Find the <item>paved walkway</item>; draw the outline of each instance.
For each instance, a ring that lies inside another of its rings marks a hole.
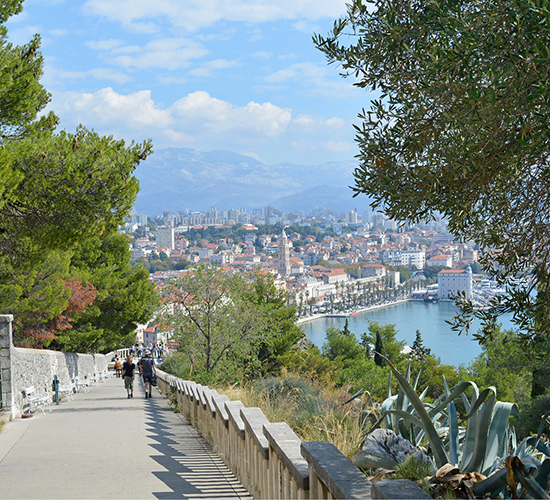
[[[29,419],[20,419],[7,423],[0,432],[0,499],[132,499],[151,498],[164,499],[251,499],[248,494],[209,446],[183,418],[172,410],[165,399],[154,389],[152,398],[145,399],[141,380],[136,378],[134,399],[127,399],[122,380],[115,378],[91,388],[90,393],[78,393],[73,401],[52,406],[52,412],[45,415],[39,410]]]

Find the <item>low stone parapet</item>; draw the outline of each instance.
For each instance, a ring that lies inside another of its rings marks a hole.
[[[55,374],[61,385],[71,384],[76,376],[84,379],[90,374],[100,373],[108,368],[108,363],[113,355],[66,353],[48,350],[20,348],[13,346],[12,334],[13,315],[0,315],[0,363],[2,379],[2,410],[12,418],[20,416],[27,404],[22,390],[33,385],[38,391],[52,393],[52,384]]]

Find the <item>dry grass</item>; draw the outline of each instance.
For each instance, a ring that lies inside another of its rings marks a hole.
[[[349,396],[342,390],[325,385],[321,386],[311,380],[293,375],[284,374],[279,378],[243,386],[222,388],[217,390],[225,394],[232,400],[240,400],[246,407],[259,407],[270,422],[286,422],[303,441],[330,441],[344,454],[350,458],[361,449],[365,436],[364,414],[361,407],[351,404],[342,406]],[[281,392],[275,392],[272,388],[281,389]]]
[[[327,441],[331,442],[345,455],[350,458],[360,450],[366,436],[366,429],[358,411],[347,410],[345,411],[332,411],[326,414],[315,417],[314,421],[303,426],[300,433],[302,441]]]

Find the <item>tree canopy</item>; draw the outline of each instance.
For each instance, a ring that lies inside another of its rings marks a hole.
[[[302,336],[301,331],[295,324],[295,308],[285,308],[286,296],[274,287],[273,278],[256,275],[249,281],[240,275],[227,272],[212,266],[200,265],[189,270],[174,280],[165,290],[167,299],[174,303],[173,311],[167,311],[163,320],[172,326],[180,347],[190,361],[192,370],[210,377],[231,378],[237,370],[242,378],[243,369],[251,369],[257,373],[272,366],[260,366],[264,364],[273,365],[277,357],[288,351]]]
[[[40,266],[34,266],[27,270],[9,269],[10,279],[0,283],[0,298],[4,311],[14,315],[14,340],[17,345],[36,348],[45,347],[71,352],[100,352],[133,343],[136,323],[145,323],[151,318],[159,303],[153,283],[148,280],[148,272],[143,268],[130,265],[130,255],[127,236],[113,233],[91,238],[72,246],[69,251],[49,251]]]
[[[134,270],[129,265],[128,242],[116,238],[117,227],[132,208],[139,186],[133,172],[152,150],[150,141],[126,145],[124,141],[100,135],[80,125],[73,133],[57,129],[59,120],[53,112],[42,114],[51,98],[40,82],[43,66],[39,35],[35,35],[28,44],[17,46],[9,42],[5,21],[22,10],[22,0],[5,0],[0,6],[0,302],[4,311],[15,314],[15,339],[20,345],[61,347],[71,350],[102,350],[119,345],[135,329],[135,322],[147,320],[155,304],[153,289],[144,270]],[[93,249],[99,255],[112,260],[109,264],[82,259],[82,248]]]
[[[550,12],[548,3],[537,0],[511,0],[416,2],[409,0],[379,0],[373,3],[352,0],[345,17],[335,22],[334,29],[325,37],[316,35],[313,40],[330,62],[340,64],[342,75],[355,77],[357,86],[379,93],[370,108],[359,115],[363,122],[356,129],[359,148],[359,165],[355,171],[355,195],[366,194],[373,198],[373,208],[381,208],[393,219],[416,222],[441,214],[449,220],[449,229],[458,239],[474,241],[484,252],[483,266],[509,291],[508,296],[495,301],[491,310],[481,315],[487,328],[479,340],[487,339],[498,313],[512,312],[526,342],[534,346],[546,344],[550,321],[547,305],[550,299],[550,229],[548,208],[550,204],[550,76],[549,72]],[[475,311],[466,309],[466,320],[455,325],[465,328]]]
[[[28,44],[17,47],[8,42],[8,33],[4,24],[0,24],[0,250],[2,257],[19,266],[28,265],[50,249],[58,248],[117,227],[131,208],[139,187],[137,180],[132,174],[136,167],[151,151],[151,141],[126,146],[124,141],[101,136],[80,125],[74,133],[57,131],[58,119],[53,113],[38,117],[50,100],[50,96],[40,83],[43,70],[43,58],[39,51],[40,37],[36,34]],[[1,4],[0,23],[22,10],[22,0],[10,0]]]

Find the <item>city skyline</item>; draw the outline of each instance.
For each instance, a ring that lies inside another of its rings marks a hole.
[[[290,162],[306,165],[349,160],[356,154],[353,126],[358,112],[369,105],[369,94],[339,76],[337,67],[327,65],[324,55],[313,46],[312,33],[326,34],[345,11],[345,1],[302,1],[270,3],[260,0],[249,1],[197,2],[126,0],[25,0],[23,13],[8,20],[9,40],[18,44],[27,43],[35,32],[41,34],[45,68],[43,84],[52,95],[50,107],[61,117],[61,127],[71,131],[80,123],[101,133],[129,140],[153,139],[155,148],[184,147],[205,151],[227,149],[251,156],[267,164]]]

